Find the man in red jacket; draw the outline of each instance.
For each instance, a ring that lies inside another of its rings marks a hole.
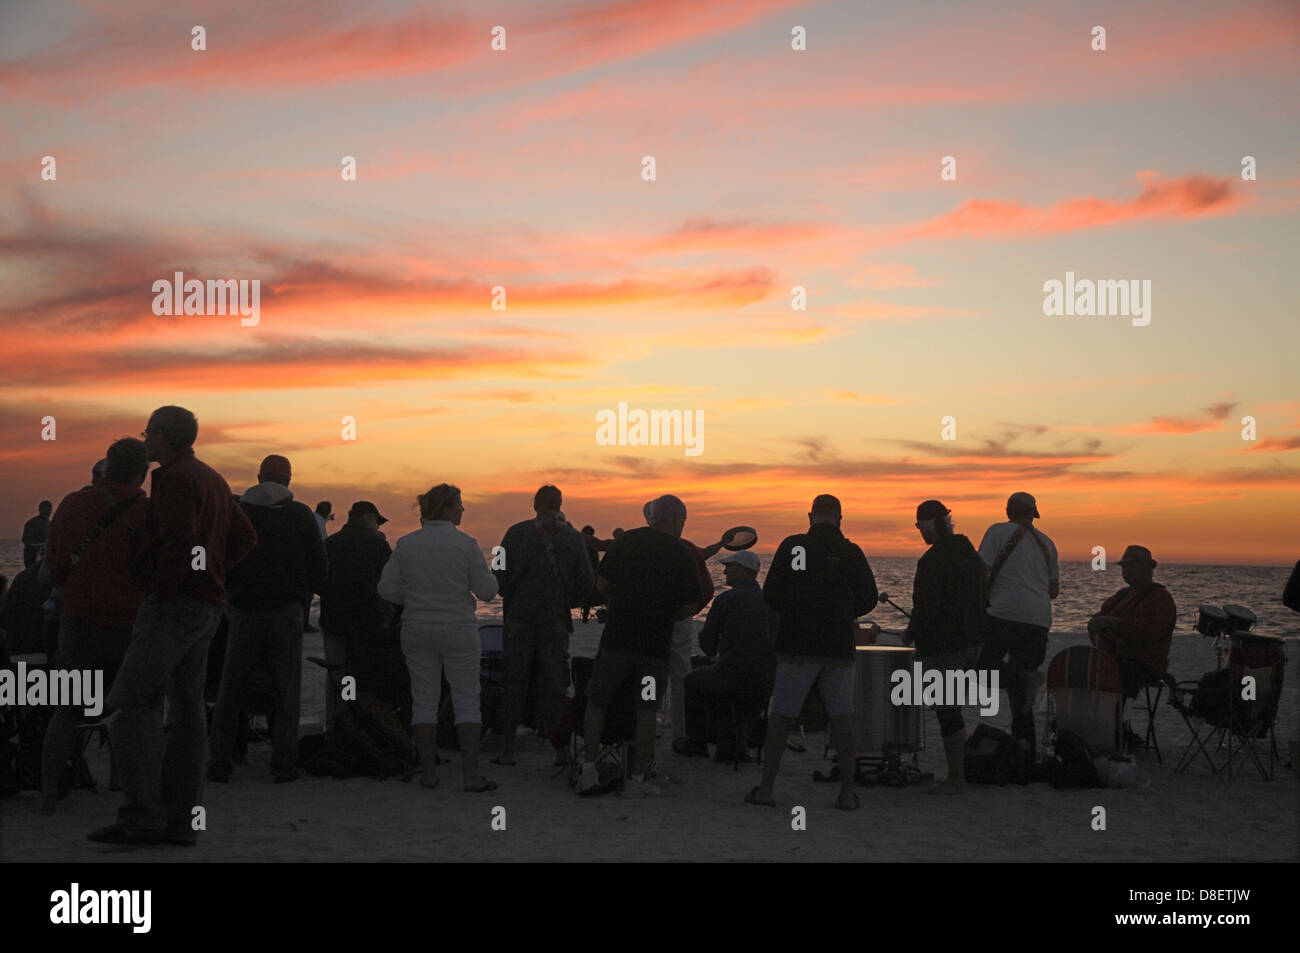
[[[129,570],[146,523],[147,499],[142,487],[148,468],[145,443],[129,437],[110,445],[105,469],[98,482],[65,496],[54,513],[47,542],[47,563],[56,584],[63,590],[55,669],[103,671],[106,689],[110,690],[130,642],[133,623],[145,594]],[[61,707],[50,719],[42,747],[42,814],[55,814],[60,776],[74,749],[79,710]]]
[[[154,411],[143,434],[149,459],[159,462],[151,480],[146,597],[135,619],[131,642],[108,703],[119,712],[111,730],[125,796],[116,823],[90,833],[91,841],[120,844],[195,844],[194,809],[201,806],[207,731],[203,694],[208,648],[225,604],[225,572],[253,549],[257,536],[220,474],[196,458],[193,447],[198,427],[193,413],[181,407],[166,406]],[[170,721],[164,751],[159,725],[163,695],[167,696]]]
[[[1156,680],[1166,671],[1172,636],[1176,623],[1176,606],[1165,586],[1153,581],[1153,572],[1158,564],[1147,547],[1131,545],[1127,547],[1120,561],[1124,580],[1128,585],[1107,599],[1099,611],[1087,624],[1091,641],[1116,660],[1123,674],[1125,697],[1135,697],[1140,687]]]

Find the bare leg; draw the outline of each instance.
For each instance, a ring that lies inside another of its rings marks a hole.
[[[59,782],[66,764],[72,756],[76,742],[77,713],[74,709],[59,708],[52,716],[48,724],[43,742],[41,787],[42,795],[40,814],[49,815],[56,813]]]
[[[646,772],[653,760],[656,724],[656,712],[649,708],[638,708],[636,715],[633,752],[633,761],[629,774],[640,774]]]
[[[841,784],[840,803],[851,803],[857,798],[854,789],[854,780],[857,768],[855,742],[853,731],[853,717],[848,715],[830,717],[829,731],[837,755]]]
[[[480,775],[479,764],[479,751],[482,727],[480,722],[457,723],[456,730],[461,752],[463,775],[463,785],[465,790],[478,790],[487,781]]]
[[[421,784],[427,787],[435,787],[439,781],[437,767],[436,725],[430,724],[415,724],[413,728],[415,744],[423,771],[423,776]]]
[[[588,762],[594,762],[597,756],[605,721],[605,708],[594,704],[589,701],[586,710],[584,722],[584,759]]]
[[[759,796],[767,800],[772,797],[774,784],[785,748],[792,719],[772,713],[768,717],[768,726]]]

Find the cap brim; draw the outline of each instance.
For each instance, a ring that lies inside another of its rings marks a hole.
[[[389,521],[387,518],[382,516],[376,513],[377,523],[381,525]]]

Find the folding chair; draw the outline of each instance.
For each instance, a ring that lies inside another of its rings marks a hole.
[[[1124,742],[1127,746],[1130,733],[1140,738],[1144,750],[1154,750],[1159,764],[1163,763],[1155,730],[1156,713],[1166,687],[1162,677],[1151,677],[1138,687],[1143,704],[1138,704],[1138,696],[1126,702],[1124,714],[1124,723],[1125,733]],[[1138,736],[1131,730],[1131,712],[1135,709],[1146,713],[1146,727],[1143,736]]]
[[[1047,709],[1047,728],[1044,737],[1053,741],[1059,731],[1068,729],[1083,738],[1095,756],[1118,750],[1123,696],[1123,679],[1117,664],[1110,656],[1091,646],[1074,646],[1058,652],[1049,665],[1046,683]]]
[[[1166,675],[1166,684],[1170,691],[1170,704],[1181,714],[1191,737],[1174,771],[1183,774],[1200,753],[1215,776],[1231,782],[1236,763],[1246,758],[1255,766],[1263,780],[1273,780],[1279,756],[1274,729],[1282,691],[1287,658],[1284,640],[1278,637],[1238,632],[1230,634],[1227,666],[1205,674],[1199,681],[1178,683]]]

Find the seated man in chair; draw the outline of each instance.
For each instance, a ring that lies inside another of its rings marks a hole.
[[[774,641],[779,618],[767,604],[757,580],[761,561],[752,552],[743,551],[722,558],[726,582],[730,588],[714,600],[699,636],[700,648],[708,656],[718,655],[718,662],[692,671],[685,677],[686,737],[674,742],[673,751],[690,756],[708,756],[706,719],[710,708],[723,715],[731,701],[752,702],[755,707],[771,693],[776,664]],[[721,730],[718,734],[718,761],[744,757],[744,752],[728,750],[735,740]],[[748,713],[738,710],[738,717],[745,718]]]
[[[1106,600],[1099,611],[1087,624],[1091,641],[1117,661],[1123,675],[1125,696],[1133,699],[1143,685],[1157,682],[1166,671],[1172,636],[1176,623],[1176,606],[1165,586],[1153,581],[1153,572],[1157,565],[1148,548],[1129,545],[1120,561],[1124,581],[1129,584]]]

